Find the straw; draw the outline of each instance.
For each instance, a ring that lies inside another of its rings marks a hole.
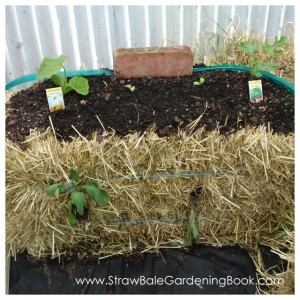
[[[56,142],[55,137],[50,131],[45,136],[33,131],[28,140],[26,150],[22,150],[15,144],[7,139],[6,168],[6,207],[7,219],[6,224],[8,254],[14,255],[26,248],[34,256],[58,256],[84,246],[90,255],[112,255],[116,253],[127,254],[138,251],[156,251],[162,247],[180,247],[185,245],[185,238],[190,210],[191,195],[199,186],[202,192],[194,202],[200,234],[200,242],[214,246],[239,244],[250,249],[255,249],[258,243],[264,243],[275,248],[285,244],[287,235],[293,230],[290,220],[293,216],[294,208],[294,135],[273,134],[263,127],[256,128],[246,128],[227,137],[220,135],[218,131],[211,132],[204,137],[203,128],[196,131],[191,135],[180,131],[180,139],[159,138],[153,131],[147,131],[143,136],[132,134],[122,138],[113,134],[107,136],[100,142],[78,138],[70,142]],[[96,180],[110,194],[110,205],[103,207],[97,206],[94,202],[89,200],[89,219],[72,228],[67,221],[67,194],[62,195],[59,200],[46,196],[44,192],[45,187],[58,182],[64,182],[67,175],[74,167],[84,178]]]

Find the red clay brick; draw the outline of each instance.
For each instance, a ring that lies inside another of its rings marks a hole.
[[[153,48],[149,47],[143,48],[118,48],[114,49],[114,72],[118,78],[128,78],[151,77],[168,77],[187,76],[192,75],[193,63],[193,54],[190,48],[186,46],[176,46],[172,47],[167,47]]]

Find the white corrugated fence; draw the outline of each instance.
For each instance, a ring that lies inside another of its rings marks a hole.
[[[224,31],[240,31],[248,34],[259,35],[272,40],[276,36],[286,35],[290,37],[294,29],[294,6],[188,6],[182,5],[170,6],[41,6],[17,5],[19,6],[6,6],[6,83],[23,75],[36,72],[44,56],[55,57],[61,54],[67,55],[66,68],[70,70],[79,69],[95,69],[105,67],[112,69],[113,65],[112,49],[118,47],[156,47],[164,45],[183,44],[193,47],[196,43],[205,44],[201,39],[203,32],[222,35]]]

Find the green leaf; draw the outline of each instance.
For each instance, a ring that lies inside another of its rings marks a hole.
[[[68,220],[71,226],[74,226],[78,224],[78,221],[75,216],[71,211],[69,211],[67,217]]]
[[[59,199],[60,189],[60,187],[56,189],[55,194],[56,198]]]
[[[261,70],[255,69],[254,68],[251,72],[250,71],[251,75],[257,78],[263,77],[262,76],[262,75],[260,71]]]
[[[278,38],[276,35],[275,40],[273,45],[275,45],[277,47],[281,47],[285,46],[288,40],[289,39],[285,36],[282,36],[279,40]]]
[[[273,44],[268,44],[270,43],[266,40],[264,45],[262,48],[265,53],[271,56],[276,56],[284,54],[282,49],[276,49],[279,47],[284,47],[287,42],[287,37],[284,36],[279,39],[278,39],[277,35]]]
[[[250,74],[254,77],[260,78],[262,76],[261,71],[257,66],[256,66],[252,68],[250,72]]]
[[[63,95],[65,95],[73,89],[67,84],[69,83],[67,83],[62,87]]]
[[[70,173],[69,179],[77,183],[78,181],[79,183],[80,177],[76,170],[72,169]]]
[[[192,245],[193,240],[197,243],[199,239],[199,233],[196,221],[195,213],[193,208],[192,207],[189,219],[189,226],[187,230],[186,240],[186,244],[188,245]]]
[[[276,64],[272,62],[268,62],[264,63],[258,63],[258,66],[257,67],[261,70],[267,71],[270,72],[274,72],[275,68],[276,68]]]
[[[275,64],[277,63],[270,62],[270,61],[266,63],[265,62],[264,69],[265,70],[269,72],[274,72],[277,65]]]
[[[75,191],[73,191],[70,196],[71,202],[74,206],[75,205],[77,213],[80,215],[83,215],[84,209],[85,204],[86,206],[86,200],[85,196],[83,192]]]
[[[188,246],[191,246],[192,244],[192,233],[190,228],[188,228],[186,236],[185,244]]]
[[[70,79],[71,80],[67,83],[67,87],[68,87],[74,90],[78,93],[82,95],[87,95],[89,92],[89,86],[88,81],[87,79],[82,77],[77,77],[77,76]]]
[[[65,185],[65,183],[61,185],[59,189],[59,192],[62,193],[69,191],[68,190]]]
[[[256,66],[257,65],[257,61],[256,58],[252,57],[250,57],[249,60],[250,65],[252,66]]]
[[[66,78],[64,76],[56,74],[52,75],[50,78],[53,82],[54,84],[58,86],[63,87],[66,82]]]
[[[249,63],[252,68],[250,71],[251,75],[258,78],[262,76],[261,71],[259,67],[259,63],[258,62],[254,57],[250,57],[249,62]]]
[[[199,237],[199,233],[198,229],[194,223],[191,227],[191,231],[193,239],[196,241],[198,241]]]
[[[97,204],[103,206],[108,204],[109,200],[109,196],[107,192],[99,187],[96,182],[91,181],[89,182],[88,182],[82,187],[85,187],[89,195],[94,199]]]
[[[202,84],[205,82],[205,79],[201,77],[199,80],[199,83]]]
[[[252,42],[253,43],[247,42],[242,42],[238,45],[238,49],[242,51],[247,54],[253,54],[257,51],[259,46],[258,41],[254,39]]]
[[[132,92],[134,92],[136,88],[136,87],[129,84],[124,86],[127,88]]]
[[[200,86],[201,85],[200,82],[196,81],[192,83],[194,84],[192,85],[196,86]]]
[[[60,189],[63,184],[59,183],[55,184],[49,186],[44,189],[45,193],[49,196],[58,198],[59,196]]]
[[[60,57],[54,58],[44,57],[44,58],[39,68],[38,77],[38,81],[40,81],[46,78],[50,77],[58,72],[63,68],[63,64],[67,57],[68,56],[62,55],[58,56]]]
[[[198,241],[199,237],[199,233],[198,228],[196,222],[196,218],[194,210],[195,209],[191,209],[191,211],[189,223],[190,229],[192,236],[192,238],[196,241]]]

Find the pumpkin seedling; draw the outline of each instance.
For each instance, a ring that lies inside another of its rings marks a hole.
[[[136,88],[136,87],[129,84],[124,86],[127,88],[132,92],[134,92]]]
[[[194,87],[195,86],[199,86],[202,85],[205,81],[205,79],[201,77],[200,79],[199,77],[199,81],[197,81],[193,82]]]
[[[44,57],[44,58],[39,68],[38,73],[38,81],[41,81],[47,78],[50,78],[54,84],[61,87],[63,95],[67,94],[69,91],[73,90],[78,93],[82,95],[86,95],[89,93],[89,89],[88,80],[85,78],[76,76],[72,78],[68,81],[67,80],[66,70],[64,66],[64,62],[68,57],[64,55],[60,55],[59,57],[55,58]],[[56,74],[63,68],[63,75]]]
[[[82,183],[80,184],[81,179],[76,170],[72,169],[68,181],[64,183],[57,183],[49,186],[45,188],[45,192],[48,196],[53,197],[59,198],[61,193],[66,192],[70,194],[67,205],[68,209],[67,219],[72,226],[77,225],[78,221],[76,217],[76,213],[82,216],[87,205],[86,193],[95,201],[97,205],[103,206],[109,203],[109,196],[107,192],[94,181],[88,181],[84,184]]]

